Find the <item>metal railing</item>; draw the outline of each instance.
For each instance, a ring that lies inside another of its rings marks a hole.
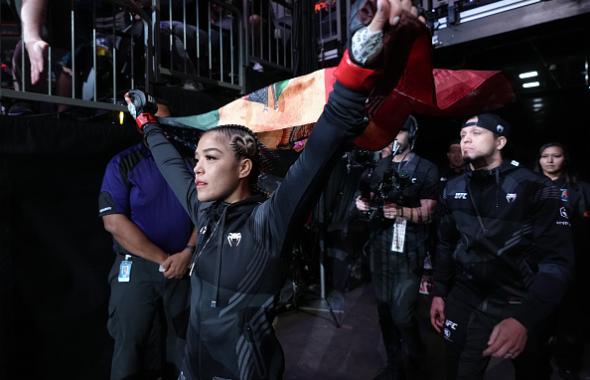
[[[61,9],[63,22],[57,26],[67,30],[67,46],[50,46],[47,52],[42,79],[35,86],[31,82],[27,50],[24,46],[23,35],[18,40],[11,36],[0,34],[0,58],[12,49],[16,52],[12,64],[1,62],[9,65],[13,75],[8,79],[0,70],[0,97],[112,110],[125,110],[120,102],[125,89],[139,87],[151,92],[156,83],[195,89],[203,85],[221,86],[245,92],[245,67],[250,64],[266,66],[292,72],[293,56],[291,2],[282,0],[243,0],[240,8],[219,0],[168,1],[162,6],[160,0],[153,0],[144,9],[129,0],[94,1],[92,9],[77,9],[75,0],[69,0],[69,9]],[[112,8],[110,14],[104,15],[105,2]],[[8,17],[0,12],[0,24]]]
[[[159,63],[158,67],[159,73],[176,78],[184,79],[186,84],[200,83],[213,84],[242,91],[244,87],[244,25],[241,11],[236,7],[218,0],[196,1],[192,7],[188,7],[186,0],[177,2],[175,8],[170,0],[166,8],[161,10],[162,17],[160,24],[159,33],[161,44],[156,53]],[[192,23],[187,20],[192,19]]]
[[[11,68],[11,79],[0,78],[0,97],[109,110],[126,110],[120,102],[124,90],[136,86],[138,69],[133,55],[134,37],[127,28],[135,21],[144,26],[146,36],[152,35],[148,14],[130,1],[114,1],[111,5],[112,11],[110,15],[98,14],[96,8],[99,1],[92,2],[92,9],[78,9],[76,1],[70,0],[68,10],[61,10],[61,19],[54,19],[55,24],[61,21],[66,25],[58,25],[69,39],[66,45],[49,46],[42,62],[43,72],[38,82],[33,84],[30,75],[29,58],[22,31],[18,41],[5,41],[5,35],[0,35],[0,56],[4,56],[7,49],[14,50]],[[146,38],[145,61],[145,74],[142,87],[149,89],[152,76],[150,55],[150,38]],[[8,17],[0,14],[0,24]],[[122,54],[124,46],[131,47]],[[140,19],[134,20],[134,15],[138,15]],[[121,71],[122,65],[126,67],[125,71]],[[90,18],[90,26],[85,22]],[[124,60],[126,54],[132,56]],[[54,16],[59,11],[53,10]]]
[[[316,2],[314,10],[316,16],[318,32],[318,39],[317,43],[319,48],[318,61],[323,62],[333,60],[339,58],[342,54],[349,38],[349,29],[346,23],[350,18],[352,0],[322,0]]]
[[[270,1],[268,0],[243,0],[242,5],[244,12],[244,22],[247,26],[246,56],[249,62],[270,66],[288,71],[292,71],[293,67],[293,35],[292,14],[293,10],[291,1],[279,0]]]

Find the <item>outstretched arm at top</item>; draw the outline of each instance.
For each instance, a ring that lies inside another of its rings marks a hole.
[[[283,244],[289,233],[291,225],[299,222],[300,218],[308,209],[328,175],[333,163],[364,129],[368,123],[368,118],[365,112],[365,105],[368,95],[379,79],[381,71],[379,68],[369,69],[375,62],[375,57],[379,57],[383,48],[383,31],[398,24],[401,16],[416,18],[416,12],[410,1],[388,0],[378,0],[376,14],[368,26],[360,29],[357,33],[364,33],[359,38],[353,36],[350,56],[346,53],[335,73],[337,81],[321,116],[315,126],[303,152],[289,170],[283,182],[270,199],[259,210],[261,220],[266,222],[266,230],[277,244]],[[394,33],[404,33],[404,28],[397,28]],[[363,47],[373,47],[368,50]]]
[[[157,110],[157,104],[151,95],[147,95],[138,90],[132,90],[125,94],[125,99],[128,104],[128,108],[131,114],[136,121],[138,128],[143,134],[160,172],[194,223],[196,223],[196,217],[195,212],[198,208],[198,203],[193,173],[189,169],[185,160],[176,149],[168,140],[159,126],[158,120],[154,115]]]
[[[25,47],[29,56],[31,70],[31,83],[34,85],[38,83],[45,69],[45,58],[49,45],[42,37],[42,29],[45,23],[47,8],[47,0],[24,0],[20,10],[20,15],[22,27],[23,39]]]

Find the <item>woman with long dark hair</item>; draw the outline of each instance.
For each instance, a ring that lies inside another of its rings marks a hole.
[[[590,341],[590,331],[587,327],[586,319],[590,311],[586,301],[590,288],[586,280],[587,272],[589,268],[588,251],[590,247],[590,184],[579,180],[573,170],[567,149],[562,143],[552,142],[540,146],[537,163],[537,170],[552,180],[555,185],[560,188],[562,201],[569,217],[572,228],[576,261],[574,273],[574,279],[560,309],[556,329],[553,340],[553,353],[559,372],[563,379],[576,379],[581,366],[581,360],[585,344]]]
[[[199,140],[195,154],[196,162],[193,175],[183,164],[180,157],[164,136],[150,110],[151,98],[138,91],[131,91],[125,96],[129,106],[162,173],[199,230],[199,240],[191,267],[191,305],[182,378],[193,379],[277,379],[282,377],[284,362],[282,350],[272,328],[272,317],[275,298],[284,282],[289,242],[294,227],[308,210],[330,170],[332,164],[364,129],[368,121],[364,110],[368,92],[374,87],[378,72],[360,65],[376,62],[370,57],[377,57],[384,47],[382,42],[386,33],[404,33],[406,27],[391,27],[416,22],[417,12],[409,0],[378,0],[378,7],[373,8],[371,24],[359,29],[361,44],[352,42],[352,59],[343,59],[336,73],[337,82],[322,115],[316,124],[303,152],[289,170],[281,185],[268,199],[258,191],[256,185],[258,174],[264,163],[264,149],[252,131],[240,125],[225,125],[206,131]]]
[[[571,167],[569,155],[563,144],[556,142],[552,142],[543,145],[539,148],[538,159],[536,166],[536,171],[541,172],[557,184],[565,184],[572,185],[576,183],[577,179]]]

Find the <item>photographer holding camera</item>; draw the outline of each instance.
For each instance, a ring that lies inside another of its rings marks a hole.
[[[366,214],[374,226],[372,233],[366,246],[371,255],[371,272],[378,302],[379,320],[387,356],[387,367],[378,375],[376,379],[421,379],[425,377],[424,368],[420,366],[422,349],[415,316],[415,312],[422,269],[428,246],[429,226],[436,204],[439,186],[438,172],[435,165],[412,152],[416,139],[418,126],[414,117],[410,116],[391,145],[391,154],[382,158],[373,169],[369,169],[364,173],[360,186],[360,195],[356,199],[356,208]]]

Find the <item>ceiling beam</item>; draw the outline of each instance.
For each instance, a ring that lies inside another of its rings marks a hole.
[[[471,21],[462,23],[460,19],[458,25],[447,25],[444,29],[436,30],[433,35],[433,43],[438,49],[504,33],[562,19],[581,15],[590,16],[590,1],[562,0],[552,0],[548,1],[543,1],[508,11],[496,14]]]

